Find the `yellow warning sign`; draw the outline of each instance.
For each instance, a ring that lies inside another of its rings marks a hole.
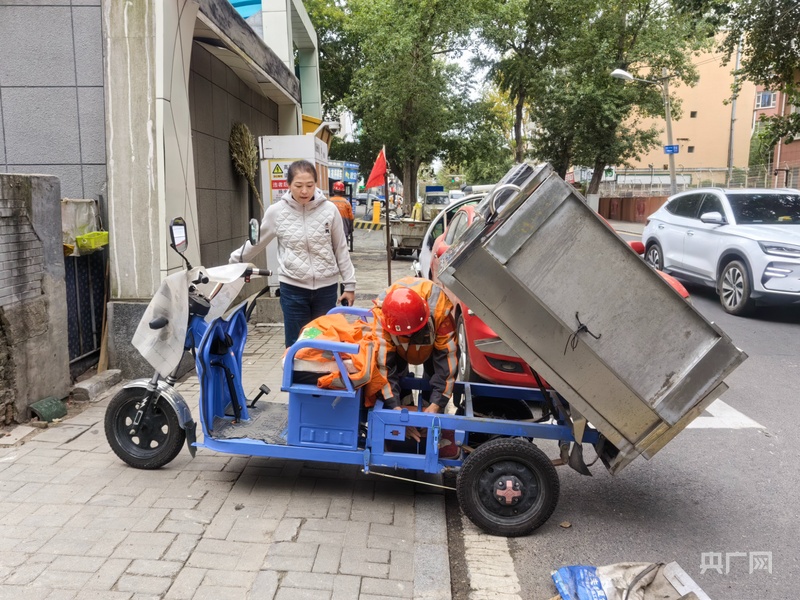
[[[275,166],[272,171],[272,174],[278,176],[283,176],[284,173],[282,168],[281,167],[280,163],[275,163]]]

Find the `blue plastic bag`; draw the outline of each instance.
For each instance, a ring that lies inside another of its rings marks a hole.
[[[561,568],[551,574],[556,587],[563,600],[608,600],[597,572],[597,568],[592,566],[570,566]]]

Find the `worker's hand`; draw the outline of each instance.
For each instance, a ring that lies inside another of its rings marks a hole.
[[[410,426],[406,426],[406,439],[412,439],[419,443],[421,440],[421,435],[419,431],[416,427]],[[394,407],[394,410],[402,410],[409,407],[396,406],[398,407]]]
[[[338,302],[343,306],[353,306],[355,298],[355,292],[351,291],[344,291],[338,299]]]
[[[439,413],[443,412],[443,408],[433,403],[430,403],[429,405],[423,408],[423,412],[428,413]]]

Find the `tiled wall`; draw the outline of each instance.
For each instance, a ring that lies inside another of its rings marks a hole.
[[[62,197],[95,198],[106,192],[105,118],[103,80],[102,22],[100,0],[49,0],[38,2],[27,0],[6,0],[0,4],[0,172],[52,174],[60,178]]]
[[[200,242],[202,265],[211,266],[227,262],[228,254],[246,240],[248,219],[252,216],[261,219],[260,208],[248,206],[248,187],[245,179],[235,172],[230,156],[229,141],[232,125],[238,121],[245,123],[256,139],[262,135],[274,135],[278,133],[278,107],[274,102],[254,92],[226,65],[210,53],[200,43],[193,43],[189,92],[196,181]]]

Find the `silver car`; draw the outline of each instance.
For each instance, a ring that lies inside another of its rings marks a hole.
[[[729,313],[742,316],[752,312],[757,303],[785,303],[800,302],[800,191],[793,189],[736,189],[706,188],[687,191],[673,196],[657,211],[649,216],[642,237],[645,248],[645,260],[655,267],[685,281],[700,283],[717,289],[722,307]]]

